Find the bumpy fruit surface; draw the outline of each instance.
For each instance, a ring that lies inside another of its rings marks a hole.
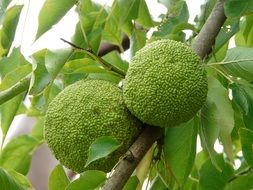
[[[139,133],[142,124],[130,113],[123,102],[122,91],[116,86],[106,81],[98,80],[88,80],[84,81],[79,81],[65,88],[60,94],[56,96],[50,104],[46,115],[44,133],[48,145],[57,159],[68,168],[80,173],[87,169],[93,169],[105,171],[110,171],[117,162],[120,156],[122,156],[133,142]],[[111,136],[118,140],[122,145],[120,148],[107,157],[93,162],[86,169],[85,166],[90,145],[98,138],[103,136]]]
[[[132,60],[123,85],[123,99],[131,113],[145,123],[156,126],[165,127],[174,126],[191,119],[195,115],[205,102],[208,90],[207,85],[207,79],[206,72],[203,66],[200,62],[200,58],[195,54],[191,48],[179,42],[165,39],[149,43],[143,48],[136,53]]]

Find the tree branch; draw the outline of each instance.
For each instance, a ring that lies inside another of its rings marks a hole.
[[[102,189],[103,190],[121,190],[133,172],[140,161],[151,146],[163,133],[161,128],[157,127],[147,126],[140,136],[138,138],[130,148],[126,155],[132,152],[133,160],[131,161],[124,159],[121,160],[116,167],[112,175],[106,182]],[[215,41],[215,39],[219,32],[221,27],[224,23],[226,18],[224,14],[224,6],[223,8],[224,0],[218,0],[215,6],[206,22],[192,46],[195,52],[202,58],[209,54]]]
[[[113,173],[113,174],[109,179],[106,184],[103,188],[103,190],[111,190],[122,189],[125,184],[145,154],[156,140],[163,134],[164,129],[157,127],[150,126],[146,126],[143,131],[138,138],[129,149],[123,157],[122,159],[116,167],[114,172]]]
[[[224,0],[218,0],[214,8],[200,32],[196,38],[192,45],[192,47],[198,55],[202,58],[206,57],[210,52],[211,54],[212,46],[214,45],[216,37],[218,34],[220,30],[226,19],[226,17],[224,13]]]

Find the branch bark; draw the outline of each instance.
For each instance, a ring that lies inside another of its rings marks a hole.
[[[138,164],[148,150],[151,146],[158,138],[162,136],[163,132],[162,128],[157,127],[147,126],[143,132],[133,144],[130,148],[126,155],[132,153],[134,160],[123,159],[119,162],[114,171],[112,175],[106,182],[102,189],[103,190],[122,190],[125,184],[132,174]],[[209,54],[215,41],[215,39],[219,32],[226,19],[224,12],[224,0],[218,0],[215,6],[205,24],[201,30],[195,41],[192,46],[194,50],[202,59]]]
[[[226,17],[224,13],[224,0],[218,0],[214,8],[200,32],[196,38],[192,45],[192,47],[197,54],[202,58],[206,57],[207,55],[211,53],[212,47],[214,45],[216,37],[218,34],[220,30],[226,19]]]
[[[122,189],[125,183],[131,175],[145,154],[156,140],[163,134],[164,129],[156,127],[150,126],[145,126],[144,130],[143,131],[138,138],[125,154],[120,162],[116,167],[115,171],[114,171],[112,176],[105,187],[102,189]]]

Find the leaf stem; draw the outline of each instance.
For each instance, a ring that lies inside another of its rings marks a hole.
[[[222,71],[216,67],[214,66],[212,66],[208,65],[215,70],[215,71],[219,73],[226,78],[229,82],[234,83],[234,81],[227,75]]]
[[[119,69],[103,59],[95,54],[91,49],[88,49],[88,50],[77,46],[74,44],[66,40],[61,38],[62,41],[68,44],[77,50],[79,50],[86,53],[88,55],[93,59],[96,61],[98,61],[105,69],[109,71],[113,71],[123,76],[123,78],[126,74],[125,72]]]
[[[247,168],[247,169],[240,172],[236,174],[234,175],[236,176],[234,176],[227,181],[230,182],[231,182],[239,177],[250,173],[251,171],[252,173],[252,168]]]
[[[207,66],[218,65],[223,65],[227,64],[236,63],[248,61],[253,61],[253,59],[238,59],[240,60],[226,61],[222,62],[218,62],[207,64]]]
[[[31,76],[32,75],[28,75],[28,76],[22,79],[17,83],[13,86],[7,89],[0,92],[0,105],[11,99],[17,95],[27,90],[29,87]]]

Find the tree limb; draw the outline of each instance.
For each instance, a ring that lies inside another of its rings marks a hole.
[[[155,127],[147,126],[143,132],[133,144],[130,148],[128,152],[126,153],[127,155],[132,152],[133,158],[131,161],[124,159],[121,160],[116,167],[112,175],[106,182],[102,189],[103,190],[121,190],[135,169],[138,164],[152,144],[163,134],[161,128]],[[215,6],[202,29],[199,34],[192,46],[195,52],[202,58],[209,54],[215,41],[215,39],[219,32],[221,27],[224,23],[226,18],[224,14],[224,5],[223,7],[224,1],[222,0],[218,0]]]
[[[103,188],[103,190],[111,190],[122,189],[125,184],[145,154],[156,140],[163,134],[164,129],[157,127],[149,126],[145,126],[144,130],[143,131],[138,138],[129,149],[123,157],[122,159],[116,167],[114,172],[113,173],[113,174],[109,179],[106,184]]]
[[[214,45],[216,37],[218,34],[220,30],[226,19],[226,17],[224,13],[224,0],[218,0],[214,8],[200,32],[196,38],[192,45],[192,47],[197,54],[202,58],[203,58],[209,54],[210,52],[211,54],[212,46]]]

